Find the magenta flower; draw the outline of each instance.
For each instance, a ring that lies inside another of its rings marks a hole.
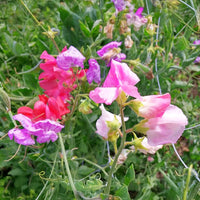
[[[200,40],[195,40],[193,43],[193,44],[198,45],[200,45]]]
[[[90,59],[88,60],[89,66],[89,68],[87,72],[86,73],[87,79],[89,84],[93,83],[91,82],[93,81],[99,84],[101,81],[100,71],[100,67],[98,63],[95,59]]]
[[[13,115],[13,119],[19,121],[24,128],[24,129],[15,128],[11,129],[8,133],[9,138],[12,140],[14,136],[15,143],[16,141],[18,144],[27,145],[31,145],[35,144],[35,142],[33,138],[33,136],[37,136],[37,142],[39,143],[43,143],[52,141],[52,142],[56,141],[58,137],[57,134],[57,133],[61,131],[62,127],[63,129],[65,127],[54,121],[47,119],[39,121],[35,123],[32,122],[30,118],[26,117],[27,116],[20,114],[18,114],[14,116]]]
[[[120,62],[125,59],[126,59],[126,55],[122,53],[121,52],[120,54],[121,50],[122,49],[118,48],[121,44],[121,42],[120,42],[113,41],[109,43],[102,47],[102,49],[98,50],[97,53],[102,59],[106,61],[107,66],[110,66],[111,60],[113,59],[119,62]]]
[[[104,103],[108,105],[112,103],[119,95],[123,90],[126,94],[136,98],[140,99],[140,94],[138,93],[138,89],[134,85],[139,82],[140,79],[138,77],[135,73],[131,71],[127,64],[123,63],[120,63],[116,61],[112,60],[111,63],[111,67],[109,72],[103,85],[103,87],[98,87],[94,90],[90,92],[89,97],[94,101],[97,103]]]
[[[26,129],[21,129],[15,128],[11,129],[8,133],[8,135],[11,141],[13,138],[14,137],[15,142],[22,145],[34,145],[35,143],[34,139],[31,136],[28,130]]]
[[[58,67],[65,70],[69,70],[71,67],[75,67],[80,66],[82,68],[84,68],[84,62],[85,58],[75,47],[71,46],[70,47],[67,51],[65,51],[58,55],[57,59],[56,59]]]
[[[138,9],[135,13],[133,13],[131,12],[126,15],[127,21],[127,23],[129,26],[132,25],[134,26],[135,31],[137,31],[141,28],[140,27],[147,23],[148,20],[144,17],[142,15],[143,9],[145,8],[141,7],[139,8]]]
[[[182,110],[176,106],[172,105],[170,105],[161,117],[157,117],[146,120],[142,120],[139,124],[134,127],[134,130],[143,133],[147,135],[149,145],[154,146],[171,143],[175,144],[182,134],[185,128],[185,127],[188,123],[187,117],[183,114]]]
[[[140,98],[142,99],[137,99],[130,101],[129,106],[135,111],[137,115],[147,119],[158,117],[161,117],[166,110],[170,104],[171,100],[171,97],[169,93],[162,95],[154,95],[144,96]]]

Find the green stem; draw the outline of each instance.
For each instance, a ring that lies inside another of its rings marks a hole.
[[[116,155],[118,151],[117,146],[117,141],[113,141],[115,142],[112,142],[114,149],[115,155]]]
[[[8,113],[11,120],[15,126],[16,128],[17,126],[16,122],[13,118],[13,117],[12,113],[9,109]]]
[[[54,39],[42,25],[33,14],[23,1],[24,0],[20,0],[21,3],[29,13],[31,16],[35,21],[42,29],[42,30],[48,34],[48,36],[51,40],[56,48],[59,54],[60,52],[60,51]]]
[[[122,129],[123,137],[122,137],[120,146],[116,155],[110,170],[109,173],[107,187],[105,189],[105,194],[109,195],[110,191],[111,184],[112,180],[112,176],[115,170],[116,166],[119,156],[121,153],[124,147],[124,146],[126,139],[126,132],[125,132],[126,130],[124,118],[123,108],[124,107],[120,106],[120,112],[122,124]]]
[[[64,145],[63,140],[61,134],[62,133],[58,133],[61,147],[62,152],[65,165],[69,181],[72,188],[72,190],[76,199],[79,199],[79,196],[74,184],[70,170],[66,154]]]
[[[98,168],[108,177],[108,175],[106,171],[105,172],[104,168],[97,164],[91,161],[86,159],[87,158],[76,158],[76,160],[83,160],[88,163]]]
[[[189,171],[188,169],[188,174],[185,187],[183,196],[183,200],[187,200],[187,194],[188,192],[190,179],[192,170],[192,165],[190,165],[189,169],[188,167]]]

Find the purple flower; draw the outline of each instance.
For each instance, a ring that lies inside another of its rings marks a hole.
[[[133,25],[136,32],[137,31],[138,31],[142,25],[146,24],[148,20],[144,17],[143,18],[142,13],[144,8],[143,7],[139,7],[135,13],[129,12],[131,13],[126,14],[127,22],[128,25]]]
[[[87,72],[86,73],[87,79],[89,84],[93,83],[91,82],[93,81],[99,84],[101,82],[100,71],[100,67],[98,63],[95,59],[90,59],[88,60],[89,66],[89,68]]]
[[[84,62],[85,58],[75,47],[71,46],[70,47],[67,51],[65,51],[58,55],[57,59],[56,59],[58,67],[65,70],[69,70],[71,68],[69,67],[74,67],[81,66],[79,67],[84,68]]]
[[[111,0],[114,4],[116,9],[117,9],[118,12],[124,10],[126,6],[124,0]]]
[[[24,129],[15,128],[11,129],[8,133],[9,138],[12,140],[14,136],[15,143],[16,141],[18,144],[27,145],[31,145],[35,144],[35,142],[33,138],[33,136],[37,136],[37,142],[39,143],[43,143],[52,141],[52,142],[56,141],[58,137],[57,134],[57,133],[61,131],[62,127],[63,129],[65,127],[54,121],[47,119],[39,121],[35,123],[32,122],[31,119],[30,119],[24,115],[20,114],[16,114],[18,115],[13,116],[13,119],[19,121],[24,128]]]
[[[35,143],[34,139],[31,136],[28,130],[26,129],[22,129],[15,128],[11,129],[8,133],[8,135],[11,141],[13,138],[14,137],[15,142],[19,144],[26,145],[34,145]]]
[[[195,40],[193,43],[193,44],[198,45],[200,45],[200,40]],[[200,63],[200,57],[197,57],[194,62],[195,63]]]
[[[198,45],[200,45],[200,40],[195,40],[193,43],[193,44]]]
[[[112,59],[117,61],[120,62],[125,59],[126,59],[126,55],[122,53],[121,52],[120,54],[121,50],[122,49],[118,48],[121,44],[121,42],[113,41],[109,43],[104,46],[98,51],[97,52],[98,55],[106,62],[107,66],[110,66],[111,62],[110,62]]]
[[[200,63],[200,57],[197,57],[194,62],[196,63]]]

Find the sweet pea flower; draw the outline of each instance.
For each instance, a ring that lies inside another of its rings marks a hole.
[[[97,130],[96,133],[97,133],[105,139],[111,141],[117,137],[118,137],[118,130],[121,126],[121,117],[113,114],[110,112],[106,111],[106,110],[103,105],[102,103],[100,107],[102,113],[101,117],[97,120],[96,125]],[[125,120],[126,121],[129,119],[125,117],[124,121]]]
[[[136,149],[145,154],[149,153],[150,154],[155,154],[157,150],[161,149],[163,146],[164,145],[160,145],[154,146],[149,145],[148,140],[145,136],[141,144],[144,148],[142,149],[138,148]],[[131,150],[135,150],[135,147],[133,146],[130,147]]]
[[[193,42],[193,44],[198,45],[200,45],[200,40],[197,40]],[[200,57],[197,57],[194,62],[195,63],[200,63]]]
[[[34,122],[35,122],[46,119],[50,119],[56,121],[57,119],[61,119],[62,116],[70,112],[70,111],[67,107],[67,106],[59,96],[56,98],[52,97],[48,98],[47,96],[43,95],[39,95],[39,101],[36,101],[34,105],[34,108],[32,109],[26,106],[23,106],[19,108],[17,112],[18,114],[22,114],[28,117]]]
[[[89,66],[89,68],[87,72],[86,73],[87,79],[89,84],[93,83],[91,82],[93,81],[99,84],[101,81],[100,71],[100,67],[98,63],[95,59],[90,59],[88,60]]]
[[[200,63],[200,57],[197,57],[194,62],[196,63]]]
[[[170,144],[175,144],[182,134],[185,128],[185,127],[188,123],[187,117],[183,114],[182,110],[176,106],[172,105],[170,105],[161,117],[157,117],[143,120],[132,129],[136,131],[136,132],[140,132],[146,134],[147,136],[148,141],[149,145],[154,146],[166,144],[172,143]]]
[[[171,101],[171,97],[169,93],[162,95],[154,95],[144,96],[140,98],[142,99],[135,99],[127,103],[136,113],[137,115],[147,119],[158,117],[161,117],[166,110],[168,106],[169,106]]]
[[[65,70],[69,70],[72,67],[78,67],[78,66],[82,68],[84,68],[84,62],[85,58],[75,47],[71,46],[70,46],[68,50],[58,55],[56,60],[57,62],[58,67]]]
[[[57,133],[61,131],[62,127],[63,129],[65,127],[54,121],[47,119],[39,121],[35,123],[32,122],[30,118],[26,117],[27,116],[20,114],[16,114],[18,115],[13,116],[13,119],[19,121],[24,128],[23,129],[15,128],[11,129],[8,133],[8,135],[11,140],[14,138],[15,142],[19,144],[26,145],[31,145],[35,144],[35,142],[33,138],[35,136],[37,136],[37,142],[39,143],[43,143],[52,141],[52,142],[56,141],[58,137],[57,134]]]
[[[39,83],[40,87],[44,89],[44,93],[51,97],[57,98],[58,96],[65,102],[69,101],[71,96],[70,93],[73,90],[78,86],[75,83],[76,79],[76,75],[73,71],[73,69],[66,71],[62,69],[58,68],[56,60],[53,56],[49,55],[45,50],[41,55],[40,58],[45,60],[45,63],[40,63],[40,67],[43,71],[39,76]],[[64,48],[62,52],[66,52],[66,48]]]
[[[140,80],[137,75],[133,72],[131,70],[128,66],[128,65],[124,63],[120,63],[112,59],[111,63],[111,67],[109,72],[103,85],[103,87],[98,87],[90,92],[89,96],[94,102],[99,103],[104,103],[108,105],[109,105],[120,95],[122,91],[126,93],[126,94],[136,98],[140,99],[140,94],[138,93],[138,89],[134,85]]]
[[[144,17],[142,15],[143,9],[145,8],[141,7],[140,8],[139,7],[135,13],[133,13],[131,12],[127,14],[126,15],[128,25],[134,25],[135,32],[136,30],[137,32],[140,28],[140,27],[147,23],[148,20]]]
[[[111,0],[114,4],[116,9],[118,12],[124,10],[126,6],[125,3],[125,1],[123,0]]]
[[[109,43],[102,47],[102,49],[98,50],[97,53],[103,60],[105,60],[106,63],[108,67],[110,66],[111,62],[112,59],[117,61],[120,62],[125,59],[126,59],[126,55],[124,53],[120,53],[122,49],[118,48],[121,44],[121,42],[120,42],[113,41]]]
[[[108,135],[110,129],[107,122],[111,122],[115,121],[116,126],[116,130],[118,130],[121,126],[121,119],[120,117],[115,115],[110,112],[106,111],[106,110],[103,105],[102,103],[100,107],[100,108],[102,112],[102,113],[101,117],[97,120],[96,125],[97,130],[96,133],[97,133],[105,139],[107,140],[109,136]]]
[[[200,45],[200,40],[195,40],[193,43],[193,44],[198,45]]]

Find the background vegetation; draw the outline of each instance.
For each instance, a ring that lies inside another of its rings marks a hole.
[[[158,42],[156,38],[156,34],[152,37],[145,32],[145,26],[137,32],[132,30],[131,36],[134,42],[133,46],[128,50],[122,44],[122,52],[126,54],[130,61],[139,58],[144,65],[152,44],[151,61],[148,66],[153,70],[154,78],[149,80],[138,66],[134,68],[141,80],[138,85],[141,95],[158,94],[159,92],[156,76],[158,76],[163,94],[169,92],[172,97],[172,102],[183,110],[189,121],[189,127],[199,124],[200,104],[200,69],[199,64],[194,64],[195,58],[200,55],[200,46],[194,46],[193,41],[200,39],[200,9],[198,0],[172,3],[177,1],[160,1],[156,0],[148,1],[132,1],[136,8],[143,6],[145,15],[152,15],[153,23],[157,24],[160,17],[159,36]],[[27,104],[33,105],[34,98],[43,92],[38,83],[38,76],[41,71],[38,65],[41,53],[45,50],[50,54],[58,54],[54,45],[19,1],[0,0],[0,82],[1,86],[11,99],[12,111],[14,115],[19,107]],[[6,161],[18,150],[18,145],[5,136],[0,142],[0,199],[49,199],[74,199],[64,168],[60,147],[58,142],[27,148],[22,146],[16,156],[12,160]],[[55,39],[59,48],[72,45],[79,49],[87,59],[97,56],[96,51],[110,41],[103,32],[103,28],[115,11],[113,3],[108,0],[63,1],[55,0],[48,0],[34,1],[28,0],[24,2],[45,29],[49,27],[59,29],[60,33]],[[154,162],[147,161],[147,156],[137,152],[129,154],[128,158],[114,176],[111,191],[113,195],[118,196],[122,199],[152,200],[161,199],[171,200],[182,199],[188,172],[177,158],[172,147],[167,144],[153,156]],[[105,177],[103,173],[86,161],[89,160],[102,166],[108,162],[106,144],[95,132],[95,123],[101,114],[97,106],[90,115],[85,115],[76,110],[70,122],[66,123],[64,132],[65,145],[76,187],[88,199],[98,195],[103,191]],[[199,168],[200,154],[199,127],[186,130],[175,146],[187,165],[192,164],[198,173]],[[0,136],[5,135],[13,126],[8,114],[3,108],[0,112]],[[191,176],[188,195],[188,199],[200,199],[199,184],[195,177]],[[119,25],[116,19],[113,40],[124,42],[125,36],[119,34]],[[109,70],[104,63],[100,61],[103,74]],[[87,92],[96,86],[83,86],[82,91]],[[117,114],[116,105],[112,104],[111,110]],[[126,116],[134,115],[131,111],[125,110]],[[138,119],[133,119],[127,126],[131,126]],[[158,71],[155,70],[155,62],[157,58]],[[111,146],[111,155],[113,151]]]

